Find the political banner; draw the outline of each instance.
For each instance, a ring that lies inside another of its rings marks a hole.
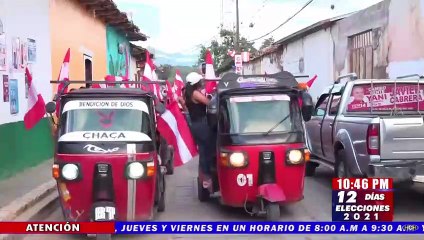
[[[419,89],[417,84],[409,83],[399,83],[395,85],[394,83],[386,83],[382,84],[362,84],[354,86],[352,90],[350,99],[347,108],[347,112],[370,112],[372,107],[372,111],[388,111],[392,110],[396,107],[397,110],[408,111],[415,111],[419,108],[424,110],[424,86],[420,84]]]

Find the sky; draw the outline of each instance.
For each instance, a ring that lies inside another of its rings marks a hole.
[[[188,64],[196,62],[200,44],[207,44],[218,37],[220,25],[223,19],[227,26],[235,22],[235,0],[114,0],[120,10],[132,13],[134,23],[140,27],[141,31],[150,37],[146,42],[135,43],[157,53],[157,58],[178,58],[181,63]],[[239,0],[240,35],[250,40],[255,39],[271,31],[290,17],[309,1],[307,0]],[[286,24],[265,38],[255,41],[255,47],[259,47],[264,39],[272,36],[276,40],[280,39],[319,21],[363,9],[382,1],[380,0],[314,0],[309,6]],[[254,28],[249,27],[249,23],[254,23]],[[335,9],[330,9],[333,4]]]

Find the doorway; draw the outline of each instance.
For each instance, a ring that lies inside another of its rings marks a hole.
[[[86,55],[84,55],[84,59],[85,73],[85,81],[87,82],[86,85],[87,88],[91,87],[92,81],[92,58],[90,56]]]

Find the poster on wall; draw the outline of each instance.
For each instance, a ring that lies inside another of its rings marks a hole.
[[[8,75],[3,75],[3,101],[5,102],[9,102],[9,90]]]
[[[33,39],[28,38],[27,41],[27,46],[28,50],[27,54],[28,56],[28,62],[34,63],[35,61],[36,63],[36,41]]]
[[[6,44],[6,37],[4,33],[3,33],[1,34],[0,35],[0,71],[6,71],[7,69],[7,54],[6,49],[7,51]]]
[[[18,87],[18,83],[17,79],[10,79],[9,82],[9,90],[10,108],[10,112],[13,116],[14,115],[19,113],[19,102]]]
[[[21,42],[20,55],[21,62],[20,63],[20,69],[23,70],[24,70],[27,65],[28,59],[28,50],[27,43],[25,42]]]
[[[13,38],[12,43],[12,60],[13,70],[20,70],[20,66],[21,60],[20,61],[21,52],[21,48],[20,39],[18,38]]]

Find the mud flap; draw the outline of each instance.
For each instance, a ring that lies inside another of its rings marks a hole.
[[[272,184],[264,184],[259,186],[258,190],[259,196],[268,201],[269,202],[282,202],[286,200],[286,197],[281,187],[274,183],[270,183]]]

